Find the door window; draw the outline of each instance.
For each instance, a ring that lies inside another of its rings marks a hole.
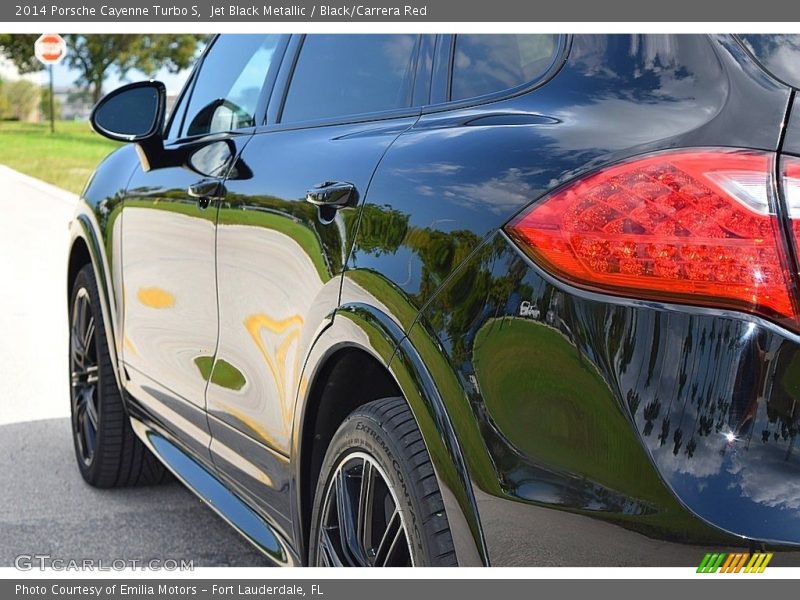
[[[256,111],[262,88],[275,58],[275,54],[281,35],[220,35],[204,60],[196,79],[183,121],[182,138],[252,127],[256,125]]]
[[[409,106],[413,80],[414,57],[419,35],[310,35],[305,38],[297,61],[284,105],[281,122],[290,123],[395,109]]]
[[[451,91],[451,100],[457,100],[476,97],[513,88],[532,81],[542,76],[552,64],[558,47],[558,36],[550,34],[468,34],[456,36],[452,70]]]

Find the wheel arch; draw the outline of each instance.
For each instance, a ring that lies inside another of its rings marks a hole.
[[[118,385],[123,388],[119,370],[116,320],[111,298],[112,290],[108,264],[103,247],[99,241],[93,221],[89,215],[83,212],[79,212],[70,225],[71,237],[68,256],[67,275],[67,303],[78,272],[86,265],[91,263],[98,287],[103,323],[115,376]]]
[[[70,297],[74,283],[80,270],[86,265],[92,263],[91,255],[87,244],[83,237],[77,236],[73,241],[70,248],[68,261],[67,280],[67,297]]]
[[[479,566],[488,564],[469,477],[459,449],[446,442],[449,451],[442,451],[442,443],[431,438],[454,440],[455,434],[438,395],[429,393],[436,390],[429,375],[407,371],[411,363],[407,360],[393,361],[405,338],[404,332],[391,317],[368,305],[354,304],[339,309],[331,325],[320,334],[310,349],[301,380],[294,422],[292,447],[295,536],[302,556],[307,557],[315,480],[331,438],[345,417],[357,407],[383,397],[402,396],[410,406],[428,449],[443,499],[460,565]],[[427,380],[428,384],[410,386],[401,382],[420,382]],[[367,381],[364,386],[353,385],[358,380]],[[347,395],[357,388],[357,394]]]

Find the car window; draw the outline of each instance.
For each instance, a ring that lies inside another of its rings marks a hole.
[[[480,96],[513,88],[534,80],[544,74],[553,62],[558,45],[558,36],[550,34],[504,34],[500,35],[480,34],[456,35],[452,69],[451,90],[451,100],[456,100]]]
[[[205,58],[196,79],[185,115],[182,136],[193,136],[252,127],[256,124],[256,109],[259,97],[280,40],[280,35],[220,35]]]
[[[418,36],[414,35],[309,35],[304,39],[284,104],[281,121],[287,123],[394,109],[409,106],[412,83],[413,60]]]

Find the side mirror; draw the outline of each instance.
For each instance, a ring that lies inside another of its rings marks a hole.
[[[136,143],[142,165],[146,171],[158,166],[164,153],[163,140],[163,132],[166,110],[166,89],[163,83],[156,81],[145,81],[126,85],[115,90],[103,97],[93,109],[90,119],[91,126],[96,132],[112,140]]]

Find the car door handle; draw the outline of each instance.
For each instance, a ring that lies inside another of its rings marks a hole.
[[[225,189],[221,181],[214,179],[204,179],[189,186],[187,192],[190,197],[197,199],[199,207],[203,209],[207,208],[212,200],[219,200],[225,197]]]
[[[337,209],[353,205],[357,198],[356,188],[353,184],[345,182],[328,182],[326,181],[315,186],[307,191],[306,201],[319,207],[329,207]]]

